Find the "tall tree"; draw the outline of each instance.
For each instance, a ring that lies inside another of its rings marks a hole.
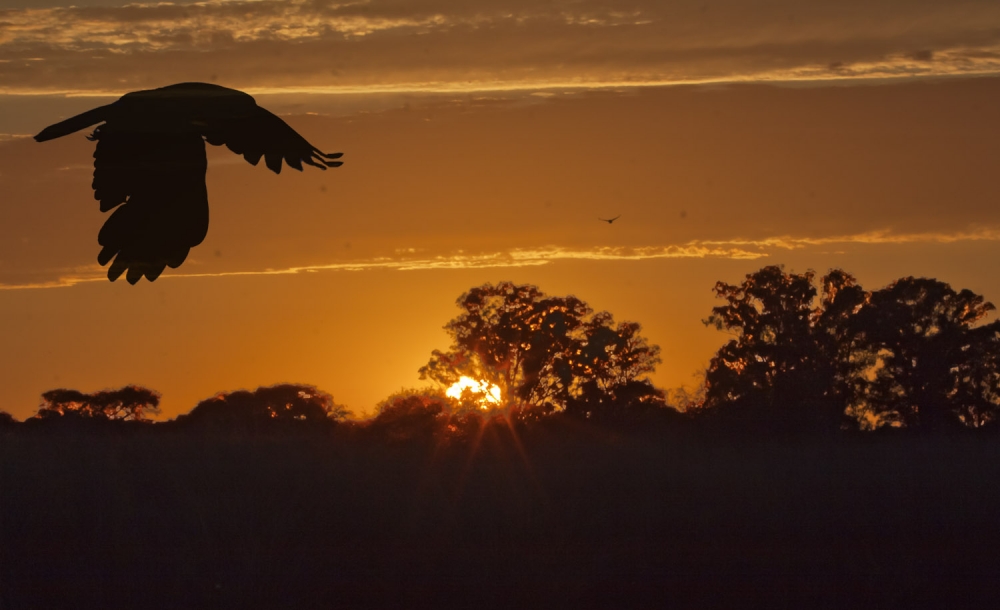
[[[978,426],[993,418],[996,410],[997,359],[996,355],[998,322],[977,329],[974,325],[996,308],[981,296],[969,290],[955,291],[947,284],[934,279],[905,277],[872,294],[869,302],[858,313],[852,325],[852,345],[867,356],[858,361],[862,369],[853,381],[852,408],[873,425],[900,425],[913,428],[938,429],[964,424]]]
[[[735,285],[718,282],[713,290],[727,304],[715,307],[704,323],[735,334],[734,338],[722,346],[710,363],[706,376],[706,392],[703,407],[707,413],[751,419],[780,427],[799,427],[803,426],[838,427],[842,407],[837,405],[835,387],[836,367],[831,365],[830,341],[822,340],[814,330],[815,322],[822,317],[822,311],[813,305],[818,292],[813,284],[815,274],[811,271],[802,274],[786,273],[781,266],[769,266],[747,276],[742,283]],[[849,276],[838,274],[824,278],[822,283],[830,289],[850,284]],[[836,294],[827,291],[823,297],[831,303],[836,301]]]
[[[594,383],[601,392],[609,393],[652,372],[659,361],[659,348],[639,335],[640,327],[635,323],[615,324],[612,315],[604,311],[594,314],[588,305],[575,297],[549,297],[534,286],[503,282],[496,285],[488,284],[474,288],[460,297],[457,304],[464,312],[445,326],[453,341],[451,349],[444,352],[435,350],[428,364],[420,369],[421,378],[433,380],[446,387],[456,383],[463,375],[501,387],[503,407],[565,409],[570,400],[581,396],[587,383]]]
[[[939,280],[907,277],[873,293],[863,290],[849,273],[834,269],[820,280],[821,294],[817,295],[812,271],[801,274],[786,273],[781,267],[769,266],[751,274],[739,286],[718,282],[714,291],[728,303],[715,308],[706,323],[736,334],[713,358],[706,376],[702,414],[752,420],[795,429],[804,425],[843,426],[849,423],[868,429],[886,425],[935,430],[962,425],[980,427],[997,421],[1000,410],[1000,322],[976,326],[995,307],[968,289],[958,292]]]

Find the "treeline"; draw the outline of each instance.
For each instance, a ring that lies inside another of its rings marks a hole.
[[[201,402],[189,413],[156,425],[175,428],[248,431],[326,429],[398,439],[428,436],[463,438],[490,422],[524,426],[546,419],[586,420],[594,424],[687,425],[749,434],[830,433],[893,429],[928,432],[968,430],[990,431],[1000,426],[1000,321],[982,323],[995,306],[969,290],[956,291],[936,279],[904,277],[875,292],[863,289],[851,274],[837,268],[817,280],[812,270],[798,275],[770,265],[746,276],[741,284],[716,283],[715,292],[724,302],[703,322],[734,335],[711,360],[703,384],[694,393],[670,398],[647,378],[659,362],[659,346],[649,344],[637,322],[616,323],[609,312],[595,312],[577,297],[551,297],[532,286],[507,282],[476,287],[457,299],[462,313],[445,326],[453,341],[448,351],[435,350],[420,374],[438,387],[404,392],[385,399],[370,419],[358,422],[328,394],[312,386],[288,384],[220,394]],[[161,395],[144,387],[131,386],[89,394],[63,388],[44,393],[37,414],[24,424],[40,426],[59,421],[91,426],[109,422],[152,423]],[[0,413],[0,426],[10,428],[18,423],[8,414]]]
[[[717,352],[707,371],[703,399],[694,406],[697,417],[775,428],[808,429],[873,429],[895,427],[928,431],[996,427],[1000,406],[1000,321],[978,325],[996,307],[968,289],[957,292],[947,284],[936,279],[904,277],[877,291],[865,291],[849,273],[834,269],[820,279],[818,291],[814,273],[786,273],[781,267],[770,266],[748,275],[740,285],[716,283],[715,292],[726,304],[714,308],[706,322],[736,335]]]

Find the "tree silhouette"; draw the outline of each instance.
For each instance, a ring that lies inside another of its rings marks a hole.
[[[434,380],[447,388],[464,376],[483,380],[502,389],[503,407],[565,410],[572,400],[579,399],[587,392],[611,396],[618,390],[652,372],[659,361],[659,348],[639,335],[640,326],[635,323],[616,324],[608,312],[593,313],[590,307],[575,297],[548,297],[535,286],[503,282],[496,285],[486,284],[463,294],[457,302],[463,313],[444,326],[453,339],[451,350],[444,352],[435,350],[428,364],[420,369],[421,378]]]
[[[160,393],[140,386],[130,385],[116,390],[106,390],[90,394],[68,389],[53,389],[42,394],[42,402],[35,417],[39,419],[49,419],[67,416],[89,419],[123,421],[149,421],[149,414],[159,413]]]
[[[375,416],[364,427],[370,435],[391,442],[400,442],[418,439],[429,439],[439,435],[447,429],[450,416],[450,400],[443,393],[423,390],[411,390],[397,393],[381,402],[377,407]]]
[[[592,380],[602,392],[612,394],[618,389],[656,370],[654,366],[660,362],[658,346],[650,345],[645,337],[640,336],[640,324],[633,322],[623,322],[616,325],[611,314],[607,312],[597,312],[584,324],[582,340],[577,347],[577,352],[571,360],[574,366],[574,375]]]
[[[176,422],[191,425],[204,425],[220,428],[260,430],[269,425],[293,422],[322,424],[346,418],[350,414],[344,406],[336,404],[330,394],[309,385],[281,384],[273,386],[261,387],[252,392],[244,390],[221,394],[202,401],[189,413],[178,417]]]
[[[787,273],[779,266],[769,266],[749,275],[739,286],[718,282],[714,291],[728,303],[715,308],[705,323],[737,334],[713,357],[706,375],[705,398],[699,408],[701,416],[756,422],[774,428],[796,429],[841,427],[851,424],[870,429],[886,425],[935,430],[962,425],[980,427],[996,420],[1000,408],[1000,322],[974,327],[995,307],[969,290],[956,292],[939,280],[907,277],[873,293],[863,290],[849,273],[833,269],[819,281],[823,291],[817,305],[813,271],[802,274]]]
[[[89,138],[96,141],[93,187],[102,212],[117,208],[101,229],[97,240],[103,247],[97,258],[102,266],[114,260],[107,272],[112,282],[125,272],[128,283],[135,284],[144,276],[152,282],[169,266],[176,269],[185,259],[190,249],[203,241],[209,225],[206,179],[207,161],[204,142],[226,146],[255,166],[263,156],[267,167],[279,174],[283,161],[300,172],[304,163],[322,169],[339,166],[341,153],[329,154],[321,152],[275,115],[258,106],[252,97],[239,91],[205,83],[181,83],[161,88],[130,93],[109,105],[102,106],[50,126],[34,137],[40,143],[101,123]]]
[[[661,412],[666,410],[676,413],[673,408],[668,407],[664,392],[655,387],[649,380],[634,380],[618,385],[611,391],[603,390],[596,379],[589,379],[579,384],[579,390],[567,403],[565,411],[567,414],[599,422],[610,423],[624,420],[631,416],[652,411]]]
[[[855,360],[851,406],[858,416],[865,417],[875,425],[896,425],[935,430],[961,425],[980,426],[995,418],[997,410],[997,334],[1000,330],[1000,323],[996,322],[979,328],[972,327],[996,307],[970,290],[955,291],[947,284],[934,279],[906,277],[872,293],[868,302],[859,310],[851,327],[851,350],[864,356]]]
[[[8,427],[18,424],[17,420],[9,413],[5,411],[0,411],[0,428]]]
[[[967,330],[964,344],[960,347],[952,364],[952,374],[955,381],[954,394],[950,397],[953,407],[952,411],[963,424],[975,428],[990,426],[995,429],[1000,423],[1000,323],[995,322],[984,326]]]
[[[722,346],[711,361],[707,372],[704,408],[716,416],[748,419],[778,427],[837,427],[843,408],[837,399],[837,368],[831,351],[836,339],[814,332],[817,322],[823,320],[823,329],[838,333],[836,313],[850,291],[837,295],[837,289],[853,286],[853,278],[841,272],[823,278],[825,307],[817,310],[813,305],[817,292],[813,282],[815,275],[811,270],[802,274],[786,273],[781,266],[768,266],[748,275],[742,284],[734,285],[718,282],[714,289],[717,296],[726,300],[728,304],[716,307],[704,323],[735,333],[736,337]],[[824,317],[827,306],[832,313]]]

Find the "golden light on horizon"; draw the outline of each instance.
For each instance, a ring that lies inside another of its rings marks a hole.
[[[447,389],[445,393],[447,396],[456,400],[462,400],[463,396],[471,394],[476,404],[483,410],[488,410],[501,404],[502,394],[501,389],[496,385],[483,380],[477,380],[467,376],[462,376],[459,380]]]

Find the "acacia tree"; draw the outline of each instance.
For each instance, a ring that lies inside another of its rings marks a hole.
[[[149,421],[149,415],[158,413],[161,394],[157,392],[140,386],[131,385],[115,390],[106,390],[88,394],[68,389],[53,389],[42,394],[42,402],[35,417],[43,419],[66,416],[73,416],[92,419],[127,421]]]
[[[457,302],[463,313],[444,326],[454,341],[449,351],[435,350],[428,364],[420,369],[421,378],[433,380],[448,388],[465,375],[501,387],[503,407],[565,409],[571,400],[580,398],[590,382],[606,395],[652,372],[659,361],[659,348],[639,335],[640,325],[633,323],[616,324],[608,312],[594,313],[586,303],[574,297],[548,297],[535,286],[503,282],[496,285],[486,284],[463,294]]]

